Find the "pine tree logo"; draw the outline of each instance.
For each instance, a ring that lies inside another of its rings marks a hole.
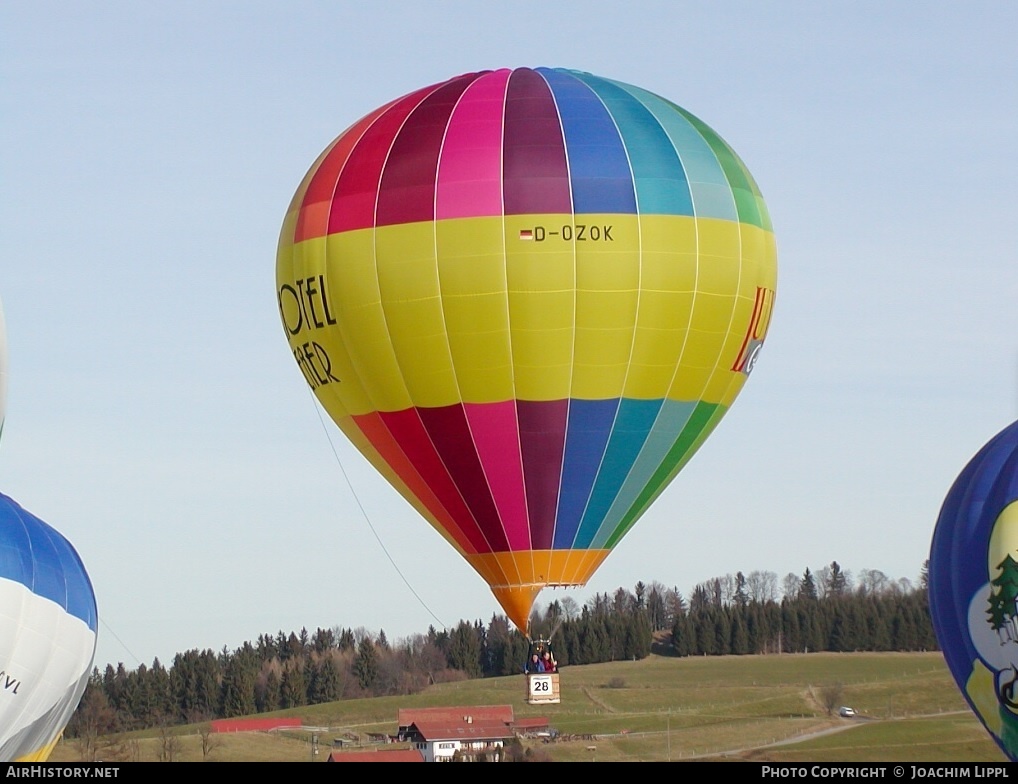
[[[1018,564],[1009,553],[998,567],[1000,574],[991,581],[991,589],[987,613],[991,627],[998,633],[1002,645],[1012,642],[1018,641]]]
[[[1018,640],[1018,564],[1009,553],[998,566],[999,575],[992,580],[987,612],[988,621],[999,637],[1001,646]],[[998,672],[995,679],[998,699],[1009,708],[1018,709],[1016,698],[1016,684],[1018,684],[1018,668],[1013,664],[1006,669]]]

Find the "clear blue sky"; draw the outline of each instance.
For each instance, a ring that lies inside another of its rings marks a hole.
[[[577,68],[644,87],[691,110],[722,134],[752,170],[772,213],[779,249],[778,295],[769,339],[743,395],[704,447],[584,589],[543,593],[544,601],[657,580],[687,593],[697,582],[740,570],[800,574],[836,560],[854,575],[867,568],[915,580],[927,555],[938,511],[952,480],[977,449],[1018,415],[1018,259],[1014,212],[1018,127],[1018,7],[1011,3],[699,2],[470,3],[46,2],[0,4],[0,293],[6,317],[10,360],[7,420],[0,449],[0,490],[66,534],[80,552],[96,588],[101,622],[97,664],[151,662],[190,648],[232,648],[264,632],[322,626],[384,628],[390,639],[500,611],[483,582],[365,463],[318,411],[288,350],[274,300],[275,246],[286,207],[303,174],[331,139],[375,106],[426,84],[480,68],[547,65]],[[332,451],[334,446],[381,541],[424,605],[400,578],[362,515]]]

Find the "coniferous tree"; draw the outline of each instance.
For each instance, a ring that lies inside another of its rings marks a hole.
[[[260,686],[256,687],[256,707],[259,712],[270,712],[282,708],[282,689],[280,677],[278,671],[278,661],[271,662],[264,667],[262,673],[259,677]]]
[[[527,658],[528,646],[525,638],[515,628],[511,628],[508,619],[504,616],[494,614],[488,626],[484,656],[484,674],[489,675],[511,675],[521,671]],[[564,621],[561,634],[566,634],[565,629],[570,627],[570,621]],[[564,664],[561,651],[556,651],[560,664]],[[563,643],[562,648],[568,647]]]
[[[471,677],[480,677],[482,669],[482,646],[477,627],[465,621],[461,621],[455,628],[450,635],[449,647],[447,655],[450,667],[463,671]]]
[[[712,605],[709,592],[704,584],[702,583],[695,586],[690,597],[689,604],[689,612],[693,615],[703,611]]]
[[[814,578],[808,567],[804,573],[799,585],[797,598],[812,601],[817,601],[818,594]]]
[[[730,646],[731,638],[731,626],[728,614],[723,608],[718,608],[713,612],[714,618],[714,651],[716,655],[729,655],[731,652]]]
[[[124,664],[120,662],[115,672],[112,706],[120,718],[122,724],[133,727],[134,703],[136,695],[136,683],[128,674]]]
[[[832,619],[828,644],[828,650],[835,652],[842,652],[851,650],[849,638],[849,632],[847,628],[847,610],[840,608],[834,612]]]
[[[830,568],[831,572],[830,579],[829,592],[832,597],[843,597],[847,595],[848,591],[847,578],[837,561],[832,561]]]
[[[642,581],[638,581],[634,588],[634,592],[635,608],[638,610],[642,610],[646,608],[646,601],[647,587]]]
[[[646,600],[646,605],[648,621],[653,632],[668,628],[669,620],[664,596],[665,592],[661,584],[653,583],[647,593]]]
[[[330,650],[336,647],[336,638],[334,633],[330,628],[329,630],[318,627],[312,640],[312,647],[315,652],[320,654]]]
[[[735,589],[733,599],[734,604],[742,610],[748,606],[750,599],[748,593],[747,582],[746,578],[740,570],[736,575],[735,580]]]
[[[149,686],[148,691],[150,698],[150,709],[148,714],[143,717],[143,726],[147,728],[154,725],[158,716],[163,715],[171,715],[175,714],[169,673],[156,656],[149,671]]]
[[[341,632],[338,640],[337,647],[342,651],[353,651],[356,646],[356,642],[355,637],[351,629],[345,628]]]
[[[255,674],[250,664],[243,655],[233,655],[225,664],[223,668],[221,700],[219,715],[225,718],[249,715],[256,712],[255,698],[254,694]]]
[[[308,656],[303,658],[302,663],[305,688],[305,696],[306,704],[311,705],[316,704],[314,698],[317,687],[317,681],[318,673],[315,661],[312,657]]]
[[[286,643],[287,652],[286,661],[295,660],[299,661],[303,659],[305,646],[301,638],[292,631],[287,638]],[[302,637],[307,635],[306,629],[302,629]]]
[[[152,711],[152,696],[150,692],[149,668],[142,662],[137,669],[127,674],[127,678],[131,695],[129,712],[130,716],[130,727],[144,727],[146,718]]]
[[[911,608],[916,623],[918,644],[920,650],[938,650],[938,643],[932,625],[932,620],[929,608],[927,591],[921,587],[905,600]]]
[[[260,634],[256,641],[256,650],[260,661],[268,661],[277,655],[277,650],[275,644],[275,640],[273,636],[269,634]]]
[[[731,614],[730,627],[730,638],[729,649],[732,654],[737,655],[745,655],[751,652],[748,632],[746,623],[744,619],[747,615],[744,609],[737,606]]]
[[[631,660],[641,660],[649,656],[651,651],[652,633],[646,611],[639,609],[631,613],[628,623],[625,628],[625,639],[624,658]]]
[[[610,661],[626,660],[630,658],[626,652],[626,641],[627,615],[620,612],[613,612],[602,619],[606,630],[606,639],[608,644]]]
[[[444,629],[437,632],[433,625],[429,627],[427,636],[429,641],[434,645],[447,657],[449,642],[449,633]]]
[[[697,655],[715,655],[719,653],[716,646],[716,624],[715,615],[716,611],[712,608],[706,608],[690,615],[696,631],[696,646],[693,652]]]
[[[176,715],[175,721],[184,721],[190,715],[215,715],[219,705],[220,677],[220,667],[218,659],[211,649],[200,651],[193,649],[176,655],[170,675],[170,681],[175,701]]]
[[[682,613],[675,620],[672,627],[672,645],[677,656],[689,656],[694,654],[696,650],[696,635],[691,621],[686,613]]]
[[[281,630],[279,630],[276,636],[275,645],[277,651],[277,655],[280,661],[284,662],[290,659],[292,655],[292,649],[289,643],[289,639],[285,633]]]
[[[799,652],[803,651],[802,637],[796,600],[785,600],[781,604],[781,636],[779,652]]]
[[[901,602],[897,602],[890,625],[891,633],[891,649],[902,651],[916,650],[918,646],[918,632],[911,614]]]
[[[315,704],[336,701],[342,696],[341,675],[335,657],[327,653],[318,660],[313,698]]]
[[[354,675],[362,689],[370,692],[373,688],[378,677],[378,655],[374,643],[366,637],[359,643],[353,667]]]
[[[868,640],[867,650],[880,651],[888,651],[893,650],[889,620],[887,616],[885,604],[879,597],[873,594],[867,594],[862,597],[864,600],[863,605],[866,609],[866,625]]]
[[[580,623],[579,644],[578,654],[572,663],[577,664],[586,664],[610,660],[611,653],[604,621],[604,614],[597,612],[591,612],[585,607]]]
[[[220,688],[220,679],[221,675],[219,662],[214,652],[210,649],[205,649],[198,655],[196,670],[196,685],[198,702],[195,708],[203,715],[214,715],[218,705]]]
[[[303,664],[300,660],[291,660],[283,670],[280,682],[280,701],[282,709],[302,706],[306,704],[307,688]]]

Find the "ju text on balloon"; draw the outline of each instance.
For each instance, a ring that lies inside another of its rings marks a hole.
[[[588,225],[584,224],[565,224],[554,229],[539,225],[535,226],[531,229],[524,229],[520,231],[520,239],[538,242],[559,239],[566,241],[573,241],[614,242],[612,234],[613,225],[609,224]]]

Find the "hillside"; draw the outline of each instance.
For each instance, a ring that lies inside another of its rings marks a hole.
[[[562,672],[562,705],[532,707],[523,703],[523,682],[520,676],[471,680],[434,686],[417,695],[342,701],[274,713],[302,718],[307,730],[292,732],[214,737],[209,761],[323,761],[334,737],[366,746],[369,733],[394,733],[399,707],[512,704],[517,716],[546,716],[562,736],[553,744],[528,740],[555,761],[655,761],[696,759],[794,761],[1002,761],[1004,757],[963,701],[939,653],[812,654],[678,658],[653,655],[644,660],[571,667]],[[130,760],[157,760],[171,737],[178,738],[174,757],[180,760],[202,760],[201,738],[195,726],[138,732],[122,737],[113,753]],[[73,761],[80,758],[74,740],[64,740],[55,750],[52,761]],[[859,715],[846,720],[828,712],[824,704],[851,705]],[[313,756],[311,736],[319,737],[320,754]]]

